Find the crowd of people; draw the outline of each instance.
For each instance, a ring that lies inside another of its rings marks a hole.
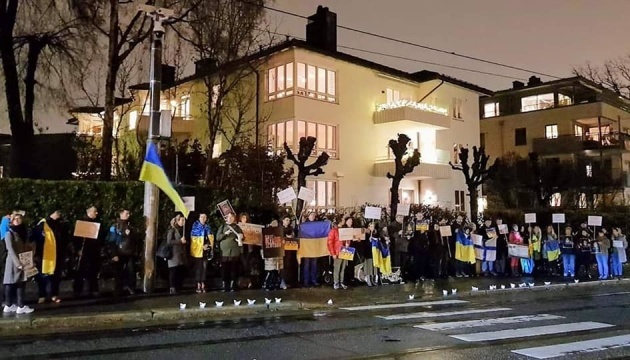
[[[459,216],[451,223],[445,220],[431,221],[421,213],[396,217],[395,221],[379,220],[366,220],[362,217],[338,216],[329,220],[322,214],[310,211],[296,227],[294,218],[286,216],[273,221],[265,227],[279,229],[280,236],[287,243],[303,243],[292,248],[286,246],[283,257],[266,257],[262,245],[246,243],[242,225],[250,222],[248,214],[227,214],[216,232],[209,226],[207,214],[198,214],[191,227],[186,227],[186,220],[180,213],[172,219],[164,236],[160,238],[157,254],[168,268],[169,292],[174,295],[180,292],[188,275],[193,275],[196,293],[206,293],[209,268],[219,269],[223,291],[235,291],[241,288],[286,289],[290,287],[316,287],[323,283],[331,285],[335,289],[347,289],[350,283],[371,287],[381,285],[385,282],[420,281],[439,278],[481,276],[555,276],[592,278],[594,265],[601,280],[622,276],[622,264],[626,262],[627,241],[620,228],[598,228],[595,232],[584,223],[576,227],[566,226],[559,235],[553,225],[505,225],[500,218],[486,220],[478,227]],[[100,226],[96,236],[71,236],[59,210],[55,211],[29,228],[23,222],[23,212],[16,211],[2,218],[0,229],[0,269],[3,273],[3,312],[25,314],[34,311],[24,302],[24,289],[30,276],[38,285],[38,303],[62,301],[59,295],[60,281],[65,277],[72,279],[74,297],[80,297],[87,286],[88,296],[99,297],[99,282],[107,272],[114,281],[114,296],[135,294],[144,235],[130,225],[130,210],[121,209],[111,226]],[[302,232],[308,226],[315,226],[324,236],[327,253],[300,253],[296,248],[305,244]],[[101,224],[96,207],[90,206],[82,221]],[[32,250],[33,271],[22,255]],[[348,238],[344,229],[358,229],[361,235]]]

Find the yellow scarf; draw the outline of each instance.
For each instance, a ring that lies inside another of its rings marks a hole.
[[[42,268],[42,273],[45,275],[53,275],[55,271],[56,265],[56,242],[55,235],[44,219],[40,221],[40,224],[43,223],[44,241],[43,251]]]

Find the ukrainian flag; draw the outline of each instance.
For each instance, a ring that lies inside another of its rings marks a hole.
[[[373,261],[373,266],[379,269],[383,275],[388,275],[392,273],[391,264],[391,258],[389,249],[387,245],[382,242],[377,238],[370,238],[371,245],[372,249]]]
[[[554,261],[558,259],[561,253],[558,241],[556,240],[549,240],[545,242],[544,247],[544,251],[546,252],[548,261]]]
[[[300,242],[297,254],[297,259],[300,264],[302,258],[316,258],[329,255],[327,244],[328,237],[331,227],[331,223],[328,221],[314,221],[310,222],[305,222],[300,224],[298,233]]]
[[[455,255],[456,259],[463,262],[467,262],[472,264],[476,263],[476,259],[474,246],[471,238],[466,236],[463,231],[458,231],[456,238],[456,251]]]
[[[143,181],[152,183],[162,190],[173,202],[175,204],[175,208],[183,214],[187,218],[189,214],[189,211],[186,207],[182,199],[172,185],[165,172],[157,151],[156,145],[152,141],[149,145],[140,174],[140,180]]]

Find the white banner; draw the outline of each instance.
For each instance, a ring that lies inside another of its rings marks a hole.
[[[366,206],[365,211],[365,218],[368,219],[381,219],[382,208],[378,207],[376,207]]]
[[[286,204],[297,198],[295,191],[292,187],[290,187],[286,189],[279,192],[278,192],[277,196],[280,204]]]
[[[525,216],[525,223],[527,224],[531,224],[536,223],[536,213],[526,213]]]
[[[298,199],[304,200],[304,202],[308,204],[312,202],[315,198],[315,191],[311,189],[305,187],[301,187],[298,194]]]
[[[529,250],[528,246],[524,245],[508,244],[508,252],[509,256],[513,257],[524,258],[529,258]]]
[[[602,226],[602,216],[588,216],[588,226]]]
[[[552,214],[552,223],[557,224],[555,223],[561,224],[566,222],[564,213],[559,213],[555,214]]]
[[[410,212],[410,205],[408,204],[398,204],[397,207],[397,211],[396,215],[399,216],[408,216]]]

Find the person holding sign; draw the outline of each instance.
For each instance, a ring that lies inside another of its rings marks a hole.
[[[413,237],[411,239],[409,248],[412,258],[414,271],[413,275],[416,282],[424,281],[429,272],[429,250],[428,252],[429,242],[427,234],[429,227],[429,223],[424,218],[424,214],[420,212],[415,214],[415,221]]]
[[[222,225],[217,232],[216,240],[219,242],[222,255],[222,267],[223,291],[235,291],[236,289],[238,267],[242,250],[243,234],[242,230],[235,222],[235,215],[231,213],[226,216],[225,224]]]
[[[592,245],[588,234],[584,230],[579,238],[578,238],[576,246],[576,274],[579,276],[583,267],[584,273],[586,278],[591,279],[591,275],[590,271],[592,262],[591,260],[592,254]]]
[[[376,285],[376,270],[374,267],[373,257],[372,246],[371,242],[374,236],[378,236],[376,233],[374,223],[370,223],[365,233],[363,241],[353,241],[353,244],[362,259],[364,259],[363,263],[363,267],[365,276],[365,281],[368,287]]]
[[[86,216],[82,221],[86,223],[91,223],[96,225],[89,230],[97,229],[95,233],[75,236],[73,241],[76,259],[75,270],[75,275],[73,285],[74,298],[81,296],[84,286],[84,282],[88,282],[88,289],[91,297],[99,297],[99,289],[98,276],[100,269],[101,261],[101,251],[104,240],[104,234],[97,219],[98,213],[98,209],[94,206],[90,206],[86,211]],[[77,234],[77,228],[79,228],[79,221],[75,229],[75,234]]]
[[[524,242],[520,232],[519,231],[519,226],[516,224],[514,224],[511,231],[509,235],[509,244],[518,245],[523,245]],[[513,276],[520,276],[520,258],[516,256],[510,256],[511,274]]]
[[[295,237],[295,229],[291,223],[292,220],[290,216],[284,216],[282,220],[282,233],[285,243],[284,268],[282,272],[280,288],[284,290],[289,286],[294,287],[298,285],[298,273],[299,265],[297,259],[297,255],[298,245],[297,240]],[[289,249],[286,245],[290,243],[295,247]]]
[[[344,228],[353,228],[353,219],[349,217],[344,220],[337,219],[328,235],[327,242],[328,249],[330,254],[333,258],[333,288],[336,290],[340,288],[347,289],[347,287],[344,283],[344,278],[345,270],[348,262],[349,261],[340,257],[342,250],[348,249],[350,241],[341,241],[339,235],[339,227]]]
[[[619,227],[614,227],[612,230],[612,242],[611,267],[611,272],[612,276],[621,279],[623,269],[623,265],[627,260],[626,250],[628,245],[625,235],[623,235]]]
[[[593,245],[593,248],[597,262],[597,264],[599,275],[599,280],[604,280],[608,279],[609,275],[609,257],[610,241],[602,229],[598,230],[598,235]]]
[[[27,264],[23,263],[19,255],[28,251],[28,246],[25,241],[26,237],[26,230],[22,225],[22,215],[16,214],[11,216],[9,231],[5,236],[5,241],[7,252],[7,257],[3,281],[5,298],[6,304],[3,309],[3,313],[8,314],[8,313],[27,314],[32,313],[34,310],[24,304],[24,292],[26,281],[26,274]]]
[[[575,246],[572,233],[572,228],[568,225],[565,229],[565,234],[562,239],[561,244],[561,251],[563,263],[563,273],[564,277],[575,277]]]
[[[509,232],[507,224],[503,224],[502,218],[497,217],[496,222],[498,234],[496,242],[496,250],[495,271],[498,275],[503,276],[507,275],[506,264],[509,256],[508,247],[508,241],[507,236]]]
[[[282,230],[278,228],[278,221],[274,219],[267,229],[263,230],[263,246],[260,251],[264,264],[265,275],[263,283],[263,288],[266,290],[276,290],[284,281],[281,277],[281,272],[284,267],[284,263],[283,259],[284,251],[282,247]],[[265,252],[270,252],[270,250],[275,252],[279,251],[282,252],[282,256],[272,257],[265,255]]]
[[[65,253],[67,246],[67,238],[63,232],[61,220],[61,213],[57,210],[46,218],[41,220],[33,230],[31,234],[31,239],[35,244],[35,261],[39,270],[37,277],[39,297],[38,303],[43,303],[47,301],[51,301],[57,303],[61,302],[59,296],[59,285],[61,280],[63,260],[65,259]]]

